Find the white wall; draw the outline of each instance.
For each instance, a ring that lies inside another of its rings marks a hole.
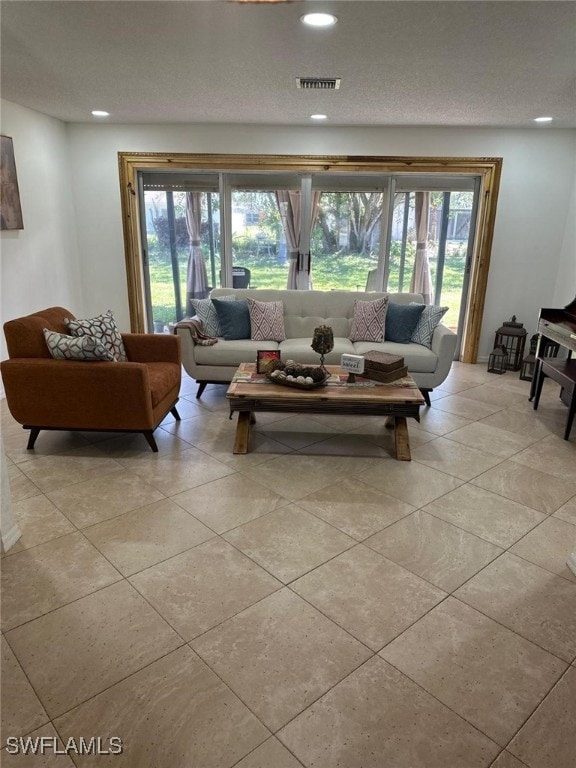
[[[10,102],[2,101],[0,119],[2,134],[13,138],[14,149],[23,217],[24,229],[16,231],[2,231],[0,235],[1,255],[1,301],[0,314],[2,322],[53,305],[61,305],[78,314],[83,312],[81,275],[76,235],[76,217],[73,204],[67,131],[64,123]],[[4,337],[1,333],[0,360],[7,357]]]
[[[201,152],[222,153],[448,156],[503,157],[503,170],[480,352],[483,357],[491,350],[495,330],[514,313],[524,323],[530,335],[535,332],[539,307],[556,305],[557,288],[573,281],[570,249],[574,240],[566,234],[569,202],[573,194],[576,162],[576,131],[542,128],[520,130],[413,128],[361,128],[233,126],[209,125],[135,126],[76,124],[69,129],[74,185],[77,198],[78,234],[83,263],[88,311],[96,313],[109,306],[115,310],[123,327],[129,327],[117,162],[117,151]]]
[[[566,223],[559,261],[559,265],[553,301],[550,306],[557,307],[565,306],[576,298],[576,174],[575,176],[567,212]]]

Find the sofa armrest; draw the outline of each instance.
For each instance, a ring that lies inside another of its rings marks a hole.
[[[2,377],[10,412],[19,423],[39,426],[84,429],[139,429],[152,428],[153,413],[148,371],[145,364],[130,362],[88,362],[55,360],[39,358],[16,358],[1,362]]]
[[[449,373],[454,357],[457,341],[457,337],[455,333],[440,323],[435,329],[432,337],[431,350],[437,355],[438,361],[435,373],[435,379],[444,380]]]
[[[121,334],[129,361],[141,363],[148,362],[169,362],[181,365],[181,357],[180,340],[176,335],[160,334]]]
[[[203,324],[199,317],[197,315],[192,317],[181,320],[174,327],[174,333],[178,336],[179,333],[192,340],[194,346],[196,343],[196,339],[205,335],[204,333]]]

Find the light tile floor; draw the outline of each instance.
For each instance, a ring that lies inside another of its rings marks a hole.
[[[250,455],[231,454],[235,423],[227,418],[226,387],[212,386],[196,401],[194,381],[183,379],[180,423],[169,416],[156,433],[161,452],[154,455],[140,435],[41,433],[34,452],[26,452],[26,436],[1,402],[3,433],[16,518],[24,535],[2,559],[2,746],[8,736],[121,737],[123,756],[13,756],[2,750],[2,766],[112,766],[130,768],[575,768],[576,740],[576,579],[564,563],[576,546],[576,437],[562,441],[566,412],[554,383],[547,381],[538,412],[527,402],[528,385],[511,372],[497,378],[482,366],[456,364],[418,423],[410,422],[413,462],[392,459],[392,436],[376,417],[259,415]]]

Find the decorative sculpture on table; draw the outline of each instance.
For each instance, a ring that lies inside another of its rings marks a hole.
[[[324,363],[325,355],[329,353],[334,347],[334,339],[332,327],[325,325],[315,327],[311,346],[314,351],[320,355],[320,364],[323,369],[324,367]]]

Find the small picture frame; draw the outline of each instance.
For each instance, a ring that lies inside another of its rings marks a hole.
[[[272,361],[281,359],[281,355],[279,350],[258,350],[257,353],[256,368],[256,372],[260,374],[265,374],[269,372],[269,366]]]

